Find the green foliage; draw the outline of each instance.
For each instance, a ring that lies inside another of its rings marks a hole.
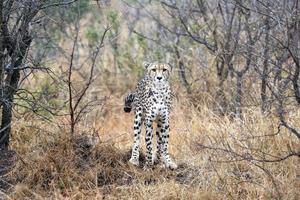
[[[89,44],[95,44],[98,40],[99,42],[100,36],[100,34],[98,29],[93,25],[92,25],[88,27],[87,28],[85,34],[85,36],[88,40]]]
[[[153,59],[156,60],[163,60],[164,58],[163,51],[160,49],[156,49],[154,52],[153,58],[154,57]]]
[[[120,21],[118,12],[117,12],[113,10],[112,10],[107,13],[107,19],[111,28],[108,35],[111,39],[113,39],[112,43],[113,49],[115,51],[116,51],[117,47],[117,43],[115,39],[115,38],[119,33],[120,25]],[[118,53],[116,52],[114,53]]]
[[[91,9],[91,5],[90,1],[82,0],[80,0],[75,3],[76,4],[72,4],[66,9],[62,8],[64,12],[64,18],[67,23],[72,23],[76,22],[76,19],[81,19],[83,15],[87,13]]]
[[[142,36],[137,36],[137,41],[140,47],[142,48],[146,48],[147,46],[147,44],[145,38],[141,37]]]
[[[109,11],[107,15],[107,18],[109,22],[112,26],[112,29],[118,29],[120,25],[119,15],[117,11],[111,10],[113,11]]]
[[[50,23],[47,25],[47,29],[50,34],[55,41],[59,41],[61,39],[64,34],[61,33],[66,32],[66,28],[67,28],[71,25],[78,22],[85,14],[91,11],[93,7],[92,6],[90,1],[83,0],[79,0],[72,4],[64,6],[54,7],[49,7],[49,8],[44,10],[44,11],[46,15],[51,16],[51,21],[59,22],[57,23]],[[50,1],[54,3],[57,2],[62,2],[60,1]]]

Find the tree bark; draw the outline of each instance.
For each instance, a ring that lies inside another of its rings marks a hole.
[[[265,22],[266,27],[265,38],[265,45],[264,54],[263,69],[261,77],[261,100],[262,104],[261,105],[261,109],[262,113],[265,113],[267,109],[267,82],[269,66],[269,43],[270,39],[269,36],[270,28],[269,19],[267,18]]]
[[[240,119],[241,119],[242,113],[242,108],[241,110],[242,102],[242,95],[243,97],[242,90],[242,81],[243,73],[239,72],[237,73],[236,82],[236,89],[235,106],[235,118]]]
[[[11,66],[13,70],[9,83],[6,83],[5,87],[3,91],[4,95],[3,97],[2,112],[0,139],[0,147],[5,148],[7,148],[9,144],[11,128],[12,116],[13,101],[14,95],[18,89],[18,85],[20,77],[20,69],[19,69],[23,62],[24,57],[30,45],[31,41],[31,37],[26,34],[21,40],[20,43],[19,48],[14,56],[16,56],[15,62]]]
[[[300,65],[297,65],[296,63],[296,67],[295,72],[293,76],[292,82],[295,98],[297,103],[300,105],[300,91],[298,81],[299,81],[300,69]]]
[[[292,30],[289,34],[291,39],[292,44],[290,44],[292,48],[291,47],[290,53],[293,55],[291,55],[295,64],[295,72],[292,80],[295,98],[297,103],[300,104],[300,90],[298,82],[299,81],[300,69],[300,34],[300,27],[299,8],[299,1],[295,2],[295,21],[292,26]]]
[[[220,60],[222,61],[217,61],[216,65],[218,78],[218,88],[216,94],[216,98],[219,105],[218,106],[219,110],[222,115],[224,115],[227,113],[228,109],[228,104],[227,99],[225,95],[224,88],[224,83],[228,76],[228,68],[226,68],[224,60]]]
[[[2,29],[3,31],[3,1],[0,1],[0,107],[2,104],[2,83],[3,77],[4,61],[4,35]]]
[[[190,94],[191,92],[190,85],[187,80],[186,78],[185,67],[184,63],[183,62],[179,51],[177,46],[175,45],[174,49],[175,51],[176,56],[179,68],[179,76],[182,84],[186,89],[187,93]]]

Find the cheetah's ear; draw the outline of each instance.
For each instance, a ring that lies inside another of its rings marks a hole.
[[[152,63],[144,61],[143,64],[144,68],[147,69],[150,65]]]

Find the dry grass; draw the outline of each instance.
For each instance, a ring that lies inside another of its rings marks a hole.
[[[291,157],[281,162],[264,162],[256,161],[250,158],[271,160],[276,158],[268,154],[280,157],[288,153],[288,148],[296,150],[299,146],[299,142],[283,128],[276,136],[262,136],[276,133],[278,122],[274,116],[263,117],[256,109],[244,111],[244,122],[237,121],[225,116],[221,117],[212,112],[207,106],[203,105],[200,110],[192,107],[188,103],[183,101],[177,102],[171,117],[171,132],[170,151],[180,165],[179,169],[172,171],[161,168],[157,166],[151,170],[145,170],[128,165],[130,153],[132,121],[132,116],[122,112],[122,103],[120,98],[112,96],[106,106],[112,108],[100,115],[88,115],[77,128],[78,135],[71,139],[66,131],[50,124],[45,124],[38,120],[33,120],[34,116],[29,120],[25,117],[15,120],[12,144],[12,148],[16,150],[19,158],[14,169],[3,177],[9,183],[16,186],[7,191],[7,199],[110,199],[297,199],[299,195],[299,158]],[[101,140],[95,145],[87,146],[83,140],[87,135],[91,135],[93,130],[99,130],[93,133]],[[289,122],[296,126],[300,116],[294,114]],[[232,152],[226,152],[229,148]],[[249,159],[242,157],[247,155]]]
[[[272,114],[265,116],[261,114],[258,107],[254,107],[244,110],[243,117],[243,122],[233,119],[228,116],[220,116],[215,111],[214,99],[211,94],[215,94],[218,81],[212,66],[200,70],[197,66],[201,61],[199,55],[192,55],[189,61],[187,73],[191,77],[197,78],[193,84],[193,97],[188,97],[181,92],[178,79],[174,78],[174,88],[179,100],[175,101],[171,119],[170,152],[180,166],[177,170],[172,171],[161,168],[157,166],[150,170],[146,170],[128,165],[132,140],[132,129],[133,115],[123,112],[123,95],[129,88],[133,88],[136,81],[138,72],[127,68],[132,61],[123,62],[125,72],[121,75],[111,72],[112,55],[110,51],[105,49],[101,58],[102,62],[90,92],[109,97],[103,108],[97,107],[83,117],[82,121],[76,128],[76,133],[75,137],[70,137],[67,124],[68,120],[67,116],[55,117],[51,123],[43,121],[31,113],[21,116],[15,116],[11,144],[11,148],[16,151],[17,160],[13,169],[8,173],[1,177],[0,186],[6,186],[0,189],[0,198],[15,199],[147,199],[204,199],[299,199],[300,179],[299,158],[295,156],[286,159],[280,162],[261,162],[265,160],[275,160],[288,154],[290,150],[299,151],[299,141],[284,128],[278,129],[278,119]],[[52,66],[57,79],[52,85],[62,84],[69,62],[58,57],[48,66]],[[299,109],[290,107],[286,116],[289,122],[300,131],[300,116]],[[258,87],[255,82],[246,78],[245,99],[258,97]],[[36,78],[28,77],[24,86],[39,86],[50,78],[38,72]],[[66,86],[60,85],[54,88],[59,91],[53,96],[62,102],[66,101]],[[90,146],[83,142],[86,137],[99,138],[99,142]],[[76,86],[81,86],[86,80],[75,73]],[[80,61],[85,60],[87,50],[83,48],[80,52]],[[61,45],[66,48],[74,42],[66,39]],[[206,56],[208,65],[213,65],[215,58]],[[145,52],[138,52],[141,62]],[[123,37],[118,43],[126,44]],[[86,62],[86,71],[90,66]],[[121,35],[127,37],[123,31]],[[175,68],[174,74],[178,73]]]

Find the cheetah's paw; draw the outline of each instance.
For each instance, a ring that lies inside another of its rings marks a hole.
[[[159,164],[161,160],[159,156],[155,155],[153,159],[153,161],[154,165],[155,165]]]
[[[131,158],[129,161],[130,163],[136,166],[139,166],[139,160],[135,158]]]
[[[170,169],[173,170],[174,170],[178,168],[177,164],[171,161],[171,162],[166,163],[165,166],[165,167]]]

